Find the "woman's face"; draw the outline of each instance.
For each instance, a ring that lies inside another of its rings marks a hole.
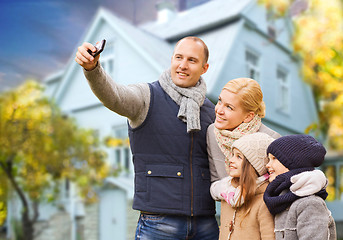
[[[225,89],[223,89],[219,96],[218,101],[215,107],[216,118],[215,123],[215,128],[222,130],[228,130],[232,131],[233,130],[242,123],[251,121],[255,114],[246,112],[241,105],[240,100],[237,94],[231,92]]]

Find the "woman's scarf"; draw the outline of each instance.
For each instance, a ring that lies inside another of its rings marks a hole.
[[[240,186],[236,187],[233,187],[231,182],[233,178],[230,175],[228,182],[228,188],[225,189],[225,192],[222,192],[221,195],[227,203],[231,205],[232,207],[237,208],[243,205],[244,203],[244,199],[242,196],[240,199],[241,193],[241,188]],[[256,179],[256,188],[257,188],[262,185],[262,184],[268,180],[269,176],[270,175],[266,174],[262,176],[261,176]]]
[[[255,116],[250,122],[246,123],[243,122],[232,131],[226,130],[220,130],[215,127],[214,130],[217,142],[221,150],[225,156],[226,170],[229,175],[229,168],[228,159],[230,159],[232,152],[231,147],[233,143],[241,137],[245,135],[254,133],[258,131],[262,123],[260,117],[256,114]]]
[[[160,75],[159,82],[163,90],[180,106],[179,111],[177,117],[182,121],[187,123],[187,132],[196,131],[201,130],[200,121],[200,108],[204,102],[206,95],[206,83],[201,76],[199,80],[195,86],[186,88],[176,86],[171,78],[171,70],[169,69]]]
[[[312,168],[300,168],[298,169],[294,169],[282,174],[278,175],[268,186],[264,194],[264,200],[271,214],[275,215],[284,211],[288,207],[295,201],[302,197],[296,195],[290,191],[290,187],[293,183],[291,181],[291,177],[302,172],[306,171],[310,171],[315,170]],[[325,200],[328,195],[325,188],[324,188],[315,194]]]

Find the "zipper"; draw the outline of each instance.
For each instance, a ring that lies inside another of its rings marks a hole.
[[[191,140],[190,157],[190,166],[191,182],[191,216],[195,215],[194,214],[193,212],[194,210],[194,189],[193,174],[192,157],[193,151],[194,135],[193,131],[192,133],[191,131]]]

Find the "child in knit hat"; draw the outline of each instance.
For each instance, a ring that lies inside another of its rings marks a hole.
[[[211,188],[211,193],[214,198],[223,199],[229,204],[222,204],[220,222],[221,220],[220,235],[219,239],[229,239],[238,240],[247,239],[251,240],[256,239],[274,239],[274,222],[273,217],[269,212],[263,200],[263,194],[268,184],[268,176],[266,167],[267,159],[266,149],[274,139],[264,133],[257,132],[252,134],[245,135],[234,142],[232,146],[233,156],[228,160],[229,164],[229,176],[217,182],[215,186]]]
[[[304,193],[296,195],[291,188],[292,184],[297,177],[308,172],[319,171],[314,169],[323,163],[326,151],[322,144],[312,137],[308,135],[291,135],[279,138],[271,143],[267,150],[269,161],[266,167],[270,173],[269,184],[264,194],[264,200],[271,214],[275,216],[275,234],[276,240],[283,239],[309,239],[313,240],[336,239],[336,234],[335,223],[324,201],[328,195],[324,187],[318,191],[316,185],[311,189],[306,188],[311,192],[315,192],[315,194],[308,194]]]

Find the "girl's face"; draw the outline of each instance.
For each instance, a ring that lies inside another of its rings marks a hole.
[[[268,155],[269,161],[267,165],[266,166],[270,175],[269,178],[269,182],[272,182],[276,177],[277,176],[281,174],[285,173],[289,171],[289,169],[284,166],[277,158],[270,153]]]
[[[233,155],[229,160],[229,175],[234,178],[239,178],[241,175],[242,171],[242,167],[243,161],[245,158],[244,156],[238,149],[234,148],[233,151]]]
[[[216,118],[215,121],[215,128],[222,130],[228,130],[232,131],[243,122],[250,122],[254,116],[254,112],[246,112],[241,105],[240,100],[236,94],[229,91],[225,89],[223,89],[218,99],[218,101],[215,107]]]

